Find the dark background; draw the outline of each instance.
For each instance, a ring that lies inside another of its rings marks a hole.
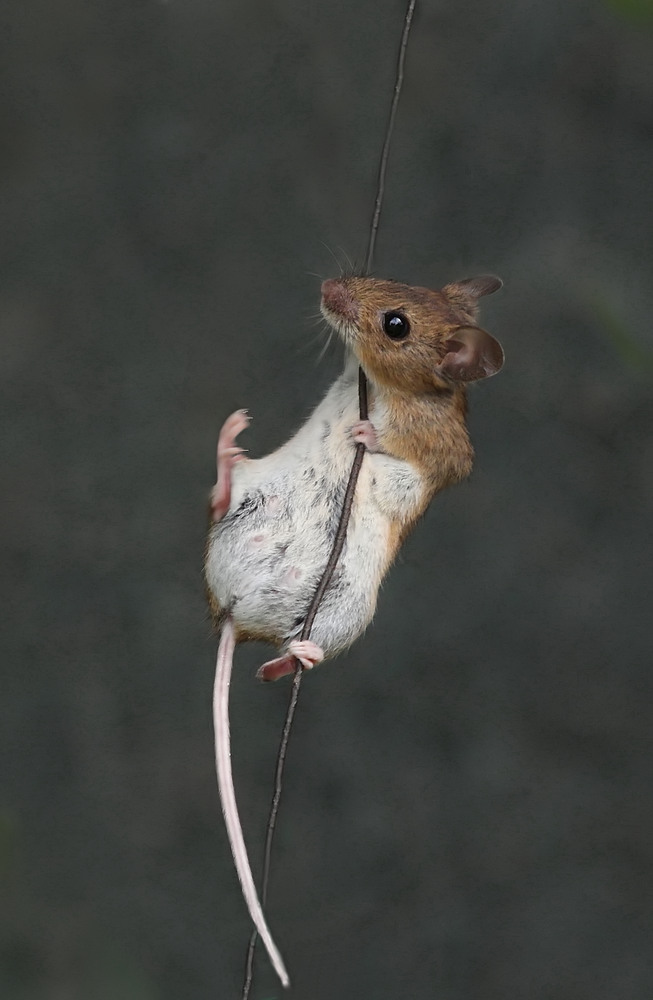
[[[205,611],[200,567],[218,427],[233,408],[247,405],[255,418],[247,443],[255,456],[281,443],[311,409],[339,368],[339,352],[315,325],[321,279],[364,252],[404,6],[400,0],[317,3],[295,0],[36,0],[7,2],[2,14],[1,288],[4,542],[6,648],[2,658],[0,856],[3,906],[1,993],[12,1000],[224,1000],[238,996],[248,925],[222,824],[213,769],[210,697],[216,644]],[[644,1000],[652,995],[651,677],[652,345],[653,18],[647,0],[550,0],[447,3],[419,0],[389,172],[375,271],[383,276],[432,285],[486,271],[502,275],[506,289],[483,304],[483,322],[505,344],[505,372],[471,392],[471,428],[478,456],[472,480],[439,498],[407,544],[382,593],[376,622],[350,653],[306,678],[291,747],[271,885],[270,920],[294,979],[296,1000],[495,1000]],[[233,686],[234,762],[243,820],[254,863],[260,856],[276,747],[290,686],[255,684],[253,672],[270,650],[242,647]],[[262,958],[252,1000],[279,998],[281,991]]]

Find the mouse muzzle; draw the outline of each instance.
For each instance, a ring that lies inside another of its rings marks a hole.
[[[327,320],[336,324],[356,324],[359,316],[359,305],[346,280],[340,279],[328,279],[323,282],[321,287],[322,301],[321,305],[323,314]]]

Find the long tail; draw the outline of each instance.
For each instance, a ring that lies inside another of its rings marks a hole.
[[[236,803],[231,763],[229,715],[229,691],[235,643],[234,621],[228,617],[223,627],[218,650],[213,699],[213,709],[217,773],[222,809],[235,864],[246,903],[252,920],[265,946],[272,964],[284,987],[289,987],[290,981],[282,957],[273,940],[260,904],[249,862]]]

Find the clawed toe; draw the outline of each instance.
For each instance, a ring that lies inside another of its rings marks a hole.
[[[235,445],[228,447],[218,449],[218,462],[224,461],[226,459],[230,459],[235,462],[242,458],[246,453],[247,450],[237,445]]]
[[[221,436],[223,434],[230,435],[234,438],[242,431],[248,427],[252,419],[246,409],[240,409],[235,411],[226,419],[221,431]]]

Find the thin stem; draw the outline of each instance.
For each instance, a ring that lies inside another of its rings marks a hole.
[[[376,196],[370,230],[365,269],[367,275],[371,272],[378,229],[385,188],[385,180],[388,160],[395,119],[404,77],[404,68],[407,45],[414,12],[416,0],[409,0],[400,44],[395,83],[388,121],[379,166]]]
[[[406,51],[416,0],[409,0],[400,44],[395,85],[379,166],[376,196],[370,230],[365,269],[367,275],[371,271],[385,187],[385,180],[392,133],[403,82]],[[282,790],[282,782],[288,744],[299,697],[303,672],[301,662],[297,661],[290,697],[276,761],[273,795],[268,819],[261,886],[261,903],[264,908],[267,900],[273,841]],[[307,613],[300,637],[302,641],[308,639],[321,601],[328,587],[345,542],[356,487],[365,452],[365,446],[358,443],[346,490],[340,518],[331,553],[315,592]],[[258,935],[255,929],[251,936],[247,952],[242,996],[242,1000],[248,1000],[253,977],[253,962]],[[359,408],[361,421],[368,419],[368,391],[366,377],[361,367],[359,371]]]

